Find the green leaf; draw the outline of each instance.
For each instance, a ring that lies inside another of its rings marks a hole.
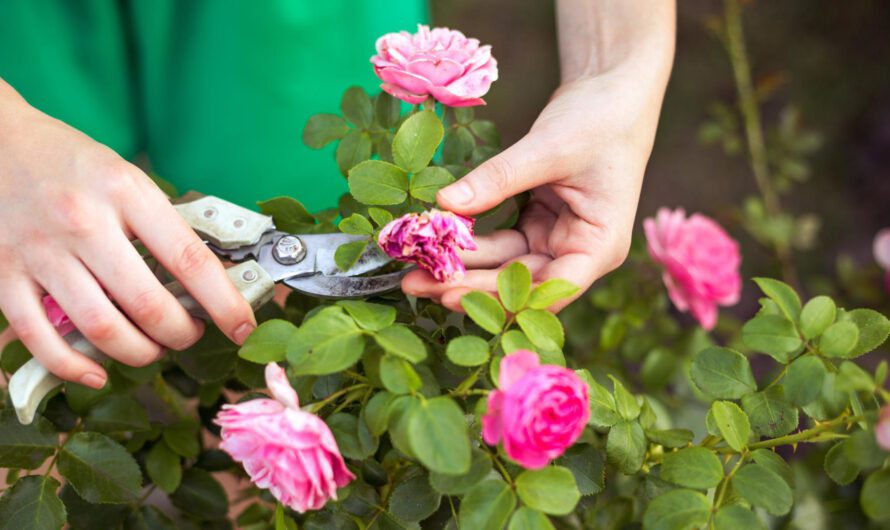
[[[455,475],[468,473],[471,461],[471,454],[467,427],[463,412],[453,399],[443,396],[424,401],[410,413],[408,428],[408,436],[410,445],[413,452],[425,467],[434,472]]]
[[[874,431],[858,430],[851,434],[843,443],[846,458],[862,469],[865,470],[881,466],[887,457],[887,452],[882,449],[877,443],[877,439]]]
[[[463,296],[460,302],[462,307],[473,321],[483,329],[493,334],[499,333],[506,322],[506,315],[503,308],[497,299],[487,293],[479,291],[473,291]]]
[[[729,446],[737,451],[741,451],[746,447],[750,434],[750,425],[749,420],[745,413],[735,403],[724,401],[715,401],[711,406],[711,411],[713,418],[720,433]]]
[[[13,340],[2,347],[2,353],[0,353],[0,368],[9,373],[14,373],[29,360],[32,358],[32,355],[25,345],[19,340]]]
[[[590,373],[585,369],[575,371],[587,385],[590,409],[590,423],[596,426],[607,427],[614,425],[621,420],[615,400],[611,393],[604,387],[594,380]]]
[[[633,475],[641,469],[647,448],[647,443],[643,429],[637,421],[622,421],[612,426],[609,432],[606,446],[607,460],[624,474]]]
[[[512,329],[505,332],[501,337],[501,347],[506,355],[518,350],[527,350],[534,351],[535,347],[521,330]]]
[[[325,307],[306,321],[293,335],[288,345],[287,356],[293,370],[302,375],[323,375],[339,372],[348,368],[359,360],[364,350],[364,338],[362,332],[356,325],[354,320],[345,314],[339,306]]]
[[[85,420],[86,429],[108,434],[117,433],[145,431],[150,429],[149,419],[144,407],[132,397],[116,395],[110,395],[91,408]]]
[[[890,491],[890,468],[885,468],[874,473],[865,480],[860,496],[860,503],[863,510],[868,517],[877,521],[883,521],[890,520],[890,503],[887,502],[887,492]]]
[[[461,501],[459,515],[459,527],[463,529],[499,529],[505,526],[516,504],[516,497],[512,489],[503,481],[496,479],[488,479],[479,483],[466,493]]]
[[[228,377],[232,372],[238,360],[238,346],[232,342],[215,326],[208,326],[204,334],[198,342],[185,350],[174,354],[175,360],[188,375],[200,383],[211,383],[220,381]]]
[[[742,405],[743,409],[750,419],[750,425],[758,435],[770,437],[778,437],[789,433],[797,428],[799,421],[798,409],[790,404],[785,397],[783,385],[776,385],[764,391],[746,395],[742,399]]]
[[[453,176],[447,169],[437,166],[429,166],[416,173],[411,180],[410,187],[410,193],[412,197],[428,203],[435,203],[438,191],[455,180]]]
[[[354,415],[340,412],[329,416],[326,420],[334,436],[341,453],[347,458],[361,460],[370,457],[376,450],[378,446],[378,440],[371,436],[367,429],[367,426]],[[361,430],[365,430],[362,436]]]
[[[474,120],[469,126],[473,133],[477,135],[483,142],[491,146],[496,147],[500,146],[500,136],[496,126],[492,121],[486,120]]]
[[[781,363],[787,363],[790,359],[789,354],[799,349],[803,344],[792,322],[783,316],[775,315],[760,315],[749,321],[743,326],[742,337],[745,344],[755,350],[768,354]]]
[[[802,408],[804,412],[813,419],[820,421],[825,421],[834,418],[843,412],[849,402],[849,394],[845,391],[841,390],[837,384],[838,378],[835,373],[826,372],[818,398]]]
[[[840,365],[837,377],[837,383],[838,388],[851,393],[860,392],[866,392],[872,395],[876,390],[876,385],[872,375],[868,372],[852,361],[843,361]]]
[[[545,514],[528,507],[520,507],[513,515],[510,519],[508,530],[555,530],[555,528]]]
[[[13,410],[5,409],[0,412],[0,467],[18,469],[36,469],[58,448],[58,435],[54,430],[52,424],[43,417],[37,416],[31,424],[25,425],[21,424]]]
[[[546,309],[558,301],[574,296],[580,290],[577,286],[566,280],[557,278],[548,280],[540,284],[533,289],[530,295],[527,303],[528,307],[536,309]]]
[[[393,220],[393,215],[387,210],[381,208],[373,207],[368,208],[368,212],[370,216],[379,227],[383,227],[389,223]]]
[[[548,466],[541,469],[524,471],[516,478],[515,485],[519,498],[524,505],[548,514],[557,515],[567,515],[571,513],[580,499],[581,495],[576,485],[574,477],[569,469],[559,466]]]
[[[4,331],[8,326],[9,325],[8,321],[1,311],[0,314],[0,332]]]
[[[395,394],[406,394],[418,391],[422,386],[422,381],[419,376],[409,363],[403,359],[394,355],[385,355],[380,362],[380,377],[383,384],[386,389]]]
[[[283,197],[283,196],[256,203],[263,214],[272,216],[277,229],[288,232],[300,232],[304,231],[309,227],[315,224],[315,219],[300,202],[290,197]]]
[[[790,364],[784,378],[785,394],[791,404],[795,406],[804,406],[814,401],[819,395],[826,373],[825,364],[816,356],[802,356]]]
[[[710,501],[701,493],[685,489],[675,489],[657,497],[650,502],[643,516],[643,529],[648,530],[684,530],[698,528],[704,528],[709,520],[711,505]]]
[[[373,235],[374,231],[373,227],[367,218],[357,213],[355,213],[350,216],[341,220],[338,226],[339,230],[344,233],[356,235]]]
[[[255,363],[264,364],[283,361],[286,357],[288,341],[298,329],[291,322],[279,319],[273,319],[262,323],[249,335],[239,350],[238,355],[242,358]]]
[[[386,430],[389,417],[389,409],[396,396],[389,392],[385,391],[381,391],[374,395],[368,402],[364,410],[364,419],[369,429],[370,433],[374,436],[381,436]]]
[[[347,243],[341,245],[335,250],[334,260],[338,268],[343,272],[350,270],[355,264],[364,252],[368,242],[367,240],[360,240]]]
[[[581,495],[593,495],[602,492],[605,487],[605,463],[602,453],[592,446],[585,444],[577,444],[570,448],[566,452],[557,462],[571,471],[578,489]]]
[[[635,396],[630,393],[619,380],[610,374],[609,377],[613,383],[613,392],[618,413],[626,420],[633,420],[640,416],[641,408]]]
[[[192,419],[182,419],[164,428],[162,436],[166,444],[174,451],[184,457],[189,458],[193,458],[197,457],[200,451],[200,445],[198,440],[200,427],[196,421]]]
[[[701,447],[692,447],[673,452],[665,455],[661,468],[661,478],[675,484],[693,489],[701,489],[705,490],[717,486],[724,477],[724,469],[722,463],[712,451]]]
[[[819,343],[819,349],[825,356],[837,358],[853,357],[850,353],[856,345],[859,337],[859,329],[853,322],[845,321],[841,321],[833,324],[827,328],[820,338]]]
[[[409,183],[407,173],[398,167],[390,163],[377,160],[369,160],[360,163],[350,170],[348,180],[350,192],[357,201],[369,205],[393,205],[403,203],[408,196]]]
[[[750,454],[755,462],[771,470],[784,479],[793,490],[795,483],[795,477],[794,472],[791,467],[782,456],[772,450],[766,449],[757,449]]]
[[[396,308],[386,305],[378,304],[357,300],[339,300],[336,305],[342,306],[361,328],[371,331],[377,331],[392,325],[396,317]]]
[[[341,138],[349,132],[349,128],[345,120],[339,116],[332,114],[322,114],[311,115],[304,128],[302,135],[303,143],[313,149],[320,149],[329,143],[333,141]]]
[[[417,522],[424,520],[434,513],[439,507],[442,495],[431,487],[426,472],[419,471],[416,467],[403,475],[403,479],[396,482],[389,497],[388,509],[391,514],[402,521]]]
[[[474,115],[475,113],[473,107],[457,107],[452,109],[453,111],[456,122],[462,125],[467,125],[471,123],[474,119]]]
[[[206,471],[196,468],[190,468],[184,472],[179,488],[169,497],[173,504],[183,512],[200,520],[218,520],[227,518],[229,504],[225,491],[216,479]]]
[[[780,281],[768,278],[754,278],[755,282],[766,295],[775,302],[786,318],[792,322],[797,322],[801,311],[801,302],[799,296],[793,288],[786,284]]]
[[[846,358],[857,357],[874,350],[880,346],[887,338],[890,333],[890,320],[879,312],[869,309],[857,309],[843,313],[842,320],[853,322],[858,327],[859,333],[859,338],[856,345]]]
[[[438,491],[447,495],[462,495],[474,486],[486,478],[489,474],[492,468],[492,462],[490,457],[484,452],[475,448],[472,452],[471,463],[470,467],[467,473],[459,475],[454,475],[430,472],[430,484]]]
[[[384,92],[380,92],[376,98],[375,103],[375,113],[378,124],[387,129],[395,126],[400,119],[401,101]]]
[[[405,170],[413,173],[417,173],[428,165],[444,135],[444,129],[442,123],[432,110],[426,110],[417,113],[406,119],[397,131],[393,141],[393,154],[396,164]]]
[[[827,475],[836,483],[843,486],[847,485],[855,481],[860,472],[859,466],[848,458],[844,449],[844,442],[839,442],[832,446],[827,452],[824,460],[823,467]]]
[[[766,526],[757,516],[754,512],[742,505],[735,504],[731,505],[723,506],[717,513],[714,520],[716,530],[766,530]]]
[[[423,361],[427,356],[427,352],[423,343],[417,335],[406,326],[401,324],[395,324],[374,333],[374,340],[387,352],[402,358],[413,363],[417,363]]]
[[[50,476],[29,476],[20,478],[10,489],[5,491],[0,501],[0,530],[57,530],[62,528],[66,521],[66,509],[56,493],[60,483]]]
[[[738,399],[747,394],[757,390],[757,385],[754,379],[750,364],[746,357],[740,353],[729,349],[718,347],[711,347],[702,351],[694,358],[690,372],[691,376],[697,387],[705,393],[715,398],[722,399]]]
[[[340,106],[343,116],[355,126],[363,128],[367,128],[372,125],[374,118],[374,110],[370,99],[367,93],[360,87],[356,86],[352,86],[343,93]]]
[[[70,485],[64,485],[57,495],[64,504],[67,517],[67,523],[70,530],[90,530],[112,528],[119,528],[126,518],[132,506],[125,504],[92,504],[85,501],[79,496]],[[152,529],[150,530],[167,530],[163,528]],[[131,530],[131,527],[125,527],[125,530]],[[169,530],[176,530],[174,526]]]
[[[160,440],[153,445],[146,458],[145,464],[145,468],[149,478],[163,491],[169,494],[174,492],[179,486],[182,476],[182,470],[179,455],[172,451],[163,440]]]
[[[457,337],[449,342],[446,349],[446,355],[450,361],[459,366],[473,367],[481,365],[488,361],[490,354],[488,342],[479,337],[469,335]]]
[[[147,505],[143,505],[136,511],[130,512],[124,524],[124,530],[177,530],[177,524],[168,516],[155,506]]]
[[[471,155],[476,145],[475,139],[470,131],[465,127],[458,126],[448,131],[445,136],[442,149],[442,159],[444,164],[463,164]]]
[[[803,335],[806,339],[812,339],[820,335],[834,322],[836,315],[836,306],[833,300],[827,296],[818,296],[808,301],[803,308],[800,315],[800,328]]]
[[[771,514],[777,516],[785,515],[790,511],[793,501],[792,490],[783,478],[765,466],[756,463],[743,466],[732,479],[732,486],[735,492],[755,506],[762,508]]]
[[[516,320],[522,330],[534,345],[544,350],[561,350],[564,344],[564,333],[562,325],[557,317],[549,311],[537,309],[526,309],[516,315]]]
[[[102,434],[81,432],[73,435],[65,444],[60,453],[57,465],[60,473],[85,501],[93,503],[125,503],[135,501],[138,497],[141,487],[142,477],[137,463],[124,447]]]
[[[502,303],[506,310],[515,313],[521,310],[525,306],[530,294],[532,278],[529,269],[522,262],[515,261],[498,273],[497,280],[497,287],[499,296]]]
[[[645,430],[646,437],[652,442],[668,448],[678,448],[687,446],[693,440],[694,436],[692,432],[686,429],[668,429],[666,430]]]

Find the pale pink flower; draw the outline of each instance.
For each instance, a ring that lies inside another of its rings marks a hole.
[[[482,419],[482,431],[485,442],[494,446],[502,440],[505,452],[514,461],[527,469],[538,469],[546,466],[552,460],[562,455],[581,435],[590,416],[587,385],[572,371],[559,366],[541,365],[537,353],[525,350],[518,350],[504,357],[500,364],[498,389],[488,396],[487,410]]]
[[[885,289],[890,294],[890,228],[884,228],[876,234],[873,244],[873,251],[875,259],[885,272]]]
[[[51,295],[46,295],[41,299],[49,321],[56,329],[59,334],[63,336],[76,329],[74,325],[70,319]]]
[[[266,382],[274,399],[256,399],[232,405],[225,405],[215,420],[221,427],[221,448],[242,464],[254,483],[261,488],[267,489],[283,504],[301,513],[322,508],[329,499],[337,500],[337,489],[343,487],[356,477],[347,468],[331,431],[322,419],[299,408],[298,396],[287,380],[284,369],[271,362],[265,369]]]
[[[738,303],[742,284],[739,272],[741,257],[738,243],[734,240],[713,220],[700,214],[694,214],[687,219],[683,209],[671,210],[662,207],[657,213],[656,217],[643,220],[649,254],[653,259],[664,267],[663,280],[673,303],[681,312],[690,311],[705,329],[712,330],[717,320],[717,305],[730,306]]]
[[[477,248],[473,238],[473,230],[474,220],[454,213],[434,209],[426,212],[407,214],[388,223],[380,232],[378,243],[387,255],[399,261],[415,263],[421,268],[428,271],[440,282],[463,278],[466,269],[456,250],[473,250]]]
[[[444,28],[431,28],[419,24],[417,33],[411,34],[405,31],[383,35],[376,42],[377,55],[370,57],[376,74],[383,82],[380,88],[393,96],[411,104],[419,104],[431,96],[445,105],[456,107],[484,105],[482,98],[488,91],[492,82],[498,79],[497,62],[491,55],[491,46],[481,45],[477,39],[467,38],[461,32]]]
[[[890,451],[890,403],[881,409],[877,425],[876,426],[876,434],[878,445],[886,451]]]

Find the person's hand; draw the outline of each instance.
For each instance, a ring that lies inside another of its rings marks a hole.
[[[109,356],[132,366],[143,366],[160,357],[164,347],[181,350],[194,343],[203,333],[203,323],[192,318],[152,273],[130,241],[137,237],[205,309],[226,335],[239,344],[256,325],[251,308],[227,277],[222,264],[183,220],[149,177],[108,149],[70,127],[29,107],[11,88],[0,80],[0,287],[0,308],[17,336],[40,362],[58,377],[96,388],[103,387],[107,377],[101,366],[69,347],[49,322],[41,302],[44,293],[51,294],[85,338]]]
[[[436,198],[441,208],[470,216],[490,209],[509,197],[531,189],[531,198],[514,230],[505,230],[476,238],[478,250],[461,254],[469,271],[462,280],[441,284],[424,271],[413,271],[403,280],[403,290],[408,294],[436,299],[452,310],[460,311],[460,298],[472,289],[496,293],[497,270],[517,259],[528,266],[536,283],[552,278],[564,278],[584,290],[600,277],[619,266],[628,253],[642,178],[651,151],[665,83],[651,83],[652,76],[640,71],[646,61],[630,62],[597,75],[581,77],[560,87],[524,138],[441,191]],[[564,301],[551,309],[559,310],[569,302]]]

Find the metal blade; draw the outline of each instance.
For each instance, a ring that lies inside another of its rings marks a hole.
[[[283,283],[294,289],[303,293],[324,298],[338,299],[367,297],[396,289],[399,285],[402,278],[410,269],[410,268],[383,275],[367,277],[333,276],[318,275],[307,277],[285,279]]]
[[[310,234],[296,236],[301,239],[306,250],[305,258],[294,264],[282,264],[272,255],[279,237],[291,235],[283,232],[277,232],[267,243],[255,250],[256,260],[270,275],[277,282],[290,278],[297,278],[319,274],[335,277],[358,276],[375,270],[392,261],[371,242],[354,266],[349,271],[342,271],[337,268],[334,257],[336,251],[342,244],[366,240],[367,236],[361,236],[337,233],[333,234]]]

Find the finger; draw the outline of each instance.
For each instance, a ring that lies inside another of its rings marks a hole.
[[[467,294],[472,291],[472,289],[461,287],[457,287],[444,292],[441,298],[441,305],[454,312],[463,313],[465,312],[460,303],[461,299]],[[495,293],[488,293],[493,295]]]
[[[102,388],[107,380],[107,375],[101,366],[70,347],[61,337],[48,320],[37,287],[25,279],[7,281],[0,290],[0,308],[18,337],[36,359],[40,361],[46,369],[62,379],[77,382],[96,389]]]
[[[526,136],[508,149],[488,160],[455,183],[440,190],[437,195],[437,202],[445,209],[465,215],[473,215],[491,209],[508,198],[550,181],[556,173],[552,160],[558,159],[541,144],[530,136]]]
[[[459,254],[466,267],[472,269],[497,267],[508,261],[529,252],[524,234],[514,230],[500,230],[484,236],[479,236],[474,239],[478,249],[474,251],[460,251]]]
[[[579,291],[572,297],[561,300],[553,305],[549,309],[554,312],[558,312],[582,295],[595,281],[613,269],[607,266],[605,261],[598,260],[588,254],[574,253],[561,256],[545,265],[535,277],[536,283],[543,282],[550,279],[559,278],[569,281],[579,287]]]
[[[182,351],[199,339],[203,331],[203,323],[191,317],[171,293],[163,287],[133,246],[120,231],[103,234],[101,239],[85,239],[78,251],[79,256],[120,307],[138,327],[158,343],[177,351]]]
[[[428,273],[424,271],[415,270],[406,275],[402,282],[403,291],[407,294],[419,297],[441,297],[449,290],[460,287],[469,289],[496,292],[497,288],[497,277],[502,267],[498,269],[484,269],[468,270],[462,279],[445,282],[439,282]],[[542,255],[524,255],[512,261],[520,261],[528,267],[533,276],[549,262],[552,258]]]
[[[126,223],[159,262],[184,285],[186,289],[208,313],[223,333],[236,343],[240,345],[257,325],[252,309],[228,278],[222,264],[178,214],[158,189],[146,189],[147,198],[134,204],[124,215]]]
[[[161,347],[146,336],[115,307],[83,264],[72,257],[68,259],[57,259],[53,267],[52,273],[37,271],[36,279],[56,301],[75,326],[91,344],[109,356],[131,366],[144,366],[156,360],[162,353]]]

